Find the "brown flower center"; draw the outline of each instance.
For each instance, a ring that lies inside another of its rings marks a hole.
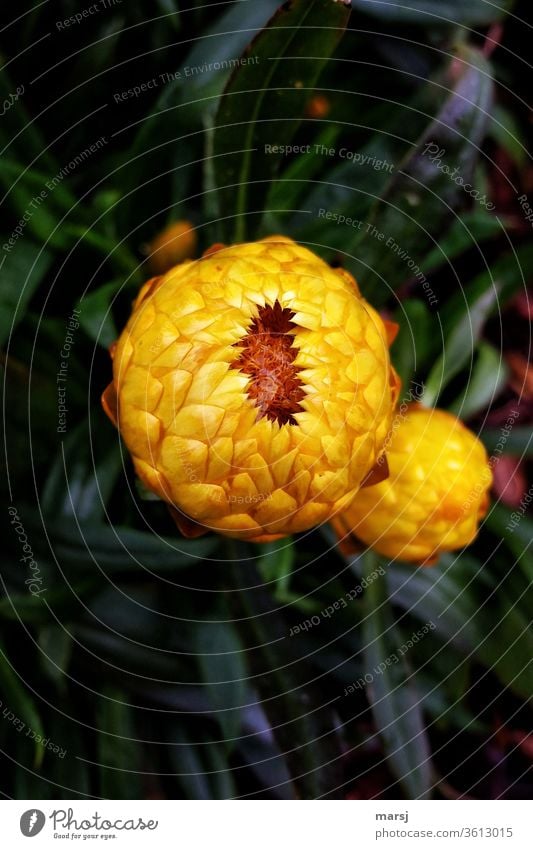
[[[237,359],[232,363],[232,367],[237,368],[252,378],[248,391],[248,395],[259,409],[259,418],[266,416],[271,420],[283,424],[297,424],[293,414],[302,410],[299,402],[305,397],[302,381],[298,377],[299,369],[293,364],[298,351],[293,344],[294,338],[291,330],[295,326],[291,320],[295,314],[288,309],[283,309],[277,300],[273,306],[265,306],[259,309],[257,317],[253,321],[246,336],[235,345],[243,349]]]

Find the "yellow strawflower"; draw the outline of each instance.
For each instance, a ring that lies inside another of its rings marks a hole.
[[[479,520],[484,517],[488,504],[488,492],[492,477],[484,445],[454,416],[439,409],[428,409],[412,403],[403,414],[399,409],[394,418],[386,453],[390,474],[386,480],[360,491],[346,511],[333,520],[333,524],[342,541],[349,542],[352,535],[385,556],[413,562],[428,564],[435,561],[441,552],[462,548],[472,542],[476,535]]]
[[[153,239],[147,247],[149,258],[148,262],[150,271],[155,275],[163,274],[177,264],[194,256],[196,252],[198,239],[196,231],[190,222],[185,220],[178,220],[167,227]]]
[[[361,297],[354,280],[346,271],[332,269],[316,255],[285,237],[277,236],[231,247],[215,246],[199,260],[184,262],[144,285],[135,303],[132,314],[113,351],[113,382],[103,397],[104,407],[117,423],[142,482],[170,505],[181,529],[190,536],[209,528],[236,537],[261,541],[307,529],[326,520],[348,504],[379,459],[390,427],[397,384],[389,360],[386,326]]]

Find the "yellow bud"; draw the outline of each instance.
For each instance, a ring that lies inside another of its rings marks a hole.
[[[391,423],[396,381],[390,366],[386,330],[381,319],[361,297],[353,278],[346,272],[333,269],[307,249],[280,235],[253,243],[214,247],[199,260],[182,263],[142,287],[129,321],[113,351],[113,383],[104,395],[104,406],[119,427],[142,482],[169,504],[184,533],[196,535],[198,524],[234,537],[261,541],[308,529],[331,518],[351,500],[380,458]]]
[[[197,232],[187,220],[180,220],[170,225],[154,238],[148,247],[150,269],[154,275],[162,275],[175,265],[194,256],[197,249]]]
[[[384,556],[424,564],[433,563],[441,552],[462,548],[472,542],[476,535],[479,521],[486,513],[492,475],[483,444],[454,416],[441,410],[425,408],[417,404],[399,406],[394,417],[386,453],[390,474],[386,480],[360,491],[346,511],[332,521],[341,539],[348,540],[351,534]]]

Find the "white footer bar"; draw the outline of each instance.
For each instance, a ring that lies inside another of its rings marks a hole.
[[[31,846],[35,848],[76,844],[85,846],[148,847],[186,849],[329,849],[365,849],[372,847],[418,849],[477,849],[482,846],[500,849],[531,849],[533,842],[529,820],[530,803],[518,801],[303,801],[299,802],[267,801],[180,801],[166,800],[124,801],[91,800],[77,801],[30,800],[26,801],[3,801],[0,805],[0,822],[3,847]]]

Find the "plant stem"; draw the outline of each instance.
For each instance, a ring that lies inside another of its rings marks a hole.
[[[246,644],[255,647],[249,649],[247,659],[253,673],[257,677],[263,707],[270,722],[275,739],[286,760],[296,797],[300,799],[315,799],[325,794],[332,798],[332,790],[339,781],[332,774],[338,768],[339,746],[330,711],[323,703],[329,700],[308,682],[313,676],[312,671],[293,652],[287,641],[289,637],[288,628],[279,614],[273,608],[269,598],[262,588],[260,576],[248,565],[242,566],[234,556],[231,566],[231,578],[235,593],[233,598],[236,623]],[[243,582],[257,585],[250,589],[242,589]],[[335,762],[335,770],[331,769],[331,762]]]

